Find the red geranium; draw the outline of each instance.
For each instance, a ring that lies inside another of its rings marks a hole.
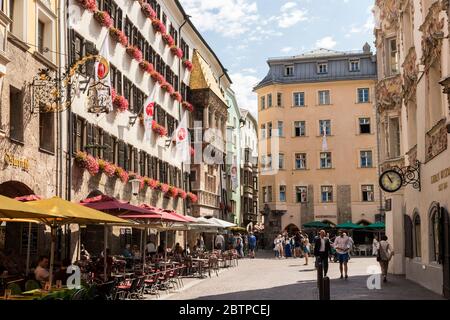
[[[151,74],[152,79],[157,82],[161,84],[162,85],[166,82],[164,76],[159,73],[155,71],[154,70]]]
[[[171,187],[167,184],[160,184],[160,188],[161,192],[165,193],[169,193],[168,192],[170,188]]]
[[[147,18],[153,19],[156,18],[157,14],[156,13],[153,9],[150,4],[143,2],[141,4],[141,9],[144,14]]]
[[[162,38],[166,44],[167,45],[170,47],[174,46],[175,45],[175,41],[171,35],[166,33],[162,35]]]
[[[152,130],[157,134],[162,137],[167,135],[167,129],[164,127],[160,125],[154,120],[152,122]]]
[[[112,164],[107,161],[100,159],[98,161],[99,169],[100,171],[105,173],[108,177],[113,177],[115,173],[115,165]]]
[[[179,48],[175,46],[172,46],[171,49],[172,54],[176,56],[181,59],[182,58],[184,54],[182,50],[182,49]]]
[[[89,155],[87,155],[85,163],[85,167],[88,171],[91,176],[94,176],[98,174],[99,170],[99,166],[97,160],[93,156]]]
[[[182,107],[186,110],[190,112],[193,112],[194,110],[194,108],[192,104],[186,101],[183,101],[182,103]]]
[[[132,58],[139,62],[141,62],[143,57],[142,51],[138,48],[134,46],[128,46],[126,50],[127,54]]]
[[[153,72],[154,68],[153,64],[145,60],[141,62],[140,63],[139,65],[142,70],[150,74],[151,73]]]
[[[116,177],[118,177],[123,183],[127,183],[129,179],[128,174],[125,170],[119,167],[116,167],[115,173]]]
[[[178,197],[182,199],[186,199],[187,197],[187,193],[183,190],[179,189],[178,192]]]
[[[194,194],[190,192],[188,194],[187,192],[187,197],[192,203],[196,203],[198,200],[198,199],[197,195]]]
[[[166,82],[165,83],[161,85],[162,90],[163,89],[170,94],[174,93],[174,89],[173,86]]]
[[[165,34],[166,32],[166,28],[163,22],[162,22],[158,19],[153,19],[152,21],[152,25],[156,32],[161,32],[159,33]]]
[[[173,92],[171,95],[171,97],[175,100],[179,102],[182,102],[182,97],[180,93],[178,92]]]
[[[120,112],[124,112],[128,110],[129,106],[129,103],[127,99],[123,96],[115,94],[113,100],[113,105],[117,108],[118,108]]]
[[[113,21],[109,14],[105,11],[99,11],[99,10],[94,12],[94,18],[101,26],[109,28],[113,25]]]
[[[148,184],[148,185],[151,189],[155,189],[157,188],[159,183],[158,181],[153,179],[149,179]]]
[[[167,191],[167,195],[173,198],[176,198],[178,194],[178,192],[179,192],[177,188],[172,186],[169,186],[169,190]]]
[[[96,0],[76,0],[79,5],[85,9],[87,9],[89,11],[93,12],[97,10],[97,7]]]
[[[126,47],[128,44],[128,39],[124,32],[114,27],[109,28],[109,32],[112,38],[117,42]]]
[[[183,63],[184,67],[188,69],[191,73],[193,69],[194,68],[192,62],[186,59],[186,60],[183,61]]]

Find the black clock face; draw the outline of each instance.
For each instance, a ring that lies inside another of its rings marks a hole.
[[[394,193],[401,189],[403,185],[403,178],[401,174],[394,170],[390,170],[383,173],[380,178],[380,187],[386,192],[390,193]]]

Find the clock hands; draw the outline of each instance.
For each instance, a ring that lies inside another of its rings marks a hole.
[[[393,183],[393,181],[388,173],[387,178],[389,179],[390,183]]]

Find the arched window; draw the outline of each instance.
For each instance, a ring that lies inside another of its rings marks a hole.
[[[421,220],[419,214],[416,214],[414,218],[413,225],[414,223],[414,257],[416,257],[420,258],[421,256]]]
[[[431,247],[430,254],[431,261],[435,261],[436,262],[441,263],[440,240],[441,234],[440,229],[441,227],[439,213],[439,207],[437,206],[433,206],[430,217],[430,225],[431,231],[430,233],[431,239],[430,243]]]

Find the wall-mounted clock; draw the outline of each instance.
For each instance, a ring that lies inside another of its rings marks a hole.
[[[394,193],[401,189],[404,183],[403,175],[397,171],[395,170],[388,170],[381,175],[379,183],[380,183],[380,187],[386,192],[390,193]]]

